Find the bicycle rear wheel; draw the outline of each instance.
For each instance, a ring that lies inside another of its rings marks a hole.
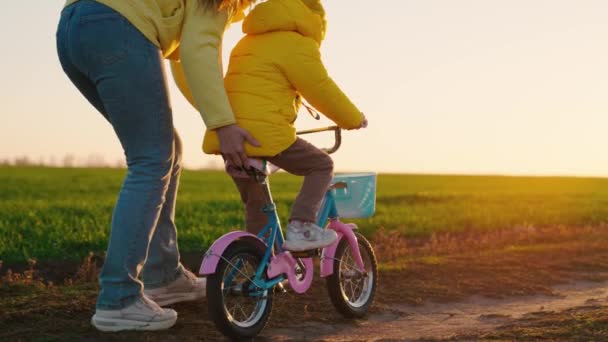
[[[328,293],[332,302],[338,311],[347,318],[359,318],[366,315],[374,299],[377,283],[377,261],[373,250],[370,243],[362,235],[357,233],[358,246],[365,268],[366,272],[360,272],[357,267],[353,257],[351,247],[347,239],[342,239],[337,248],[333,266],[334,273],[326,279],[327,285]]]
[[[226,249],[218,265],[216,272],[208,277],[207,286],[208,309],[210,317],[217,327],[225,336],[236,340],[246,338],[251,338],[259,334],[266,324],[272,311],[273,297],[272,290],[259,288],[252,281],[256,271],[263,257],[263,252],[260,247],[245,241],[237,241]]]

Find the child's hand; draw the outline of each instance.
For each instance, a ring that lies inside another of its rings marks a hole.
[[[362,112],[363,119],[360,126],[356,129],[367,128],[368,124],[368,121],[364,114]]]
[[[363,113],[361,113],[362,119],[362,120],[359,126],[357,127],[351,128],[348,130],[356,130],[364,128],[367,128],[368,124],[368,120],[367,119]]]

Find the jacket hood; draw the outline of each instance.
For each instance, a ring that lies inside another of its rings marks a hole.
[[[324,39],[326,25],[325,16],[325,12],[320,0],[269,0],[259,4],[248,14],[243,23],[243,33],[254,35],[278,31],[290,31],[297,32],[304,36],[309,37],[320,43]]]

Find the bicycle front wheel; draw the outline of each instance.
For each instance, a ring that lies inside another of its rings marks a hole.
[[[266,324],[271,314],[273,299],[272,289],[261,289],[253,283],[256,271],[263,257],[263,252],[259,247],[245,241],[237,241],[226,249],[218,265],[216,272],[208,277],[207,288],[208,309],[210,317],[218,329],[226,336],[235,340],[254,337],[259,334]]]
[[[351,247],[347,239],[342,239],[337,247],[334,262],[334,273],[327,278],[327,285],[328,293],[332,302],[338,311],[347,318],[360,318],[366,315],[373,301],[377,284],[377,261],[373,250],[370,243],[361,234],[357,233],[358,246],[365,268],[365,272],[358,271],[352,252]]]

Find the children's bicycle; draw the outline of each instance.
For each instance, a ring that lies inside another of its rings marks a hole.
[[[358,232],[356,224],[340,222],[339,217],[357,218],[372,216],[375,209],[375,195],[376,181],[375,174],[347,174],[335,176],[318,213],[318,225],[336,231],[338,238],[333,244],[320,250],[292,252],[282,249],[284,238],[274,202],[271,195],[268,177],[273,171],[264,160],[252,160],[251,177],[264,186],[266,204],[263,210],[268,216],[268,223],[257,236],[243,231],[234,231],[224,235],[214,242],[204,256],[199,273],[207,277],[207,294],[209,315],[219,330],[228,337],[233,339],[252,338],[261,332],[270,317],[275,291],[284,289],[286,283],[298,294],[304,293],[310,288],[313,278],[313,257],[320,256],[320,276],[326,279],[328,293],[333,304],[342,315],[349,318],[361,318],[367,313],[373,301],[377,284],[377,261],[371,244]],[[335,145],[325,152],[330,153],[337,151],[341,143],[341,129],[335,126],[298,132],[298,135],[328,131],[335,131]]]

